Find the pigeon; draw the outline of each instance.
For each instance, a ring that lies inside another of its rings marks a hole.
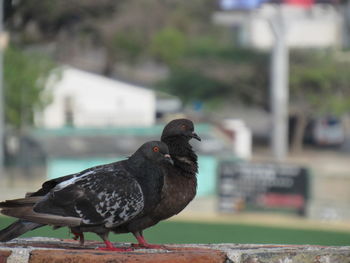
[[[10,240],[28,231],[46,225],[50,225],[56,228],[66,226],[70,227],[73,233],[83,241],[83,232],[94,232],[102,238],[106,246],[98,249],[117,251],[127,251],[131,249],[114,247],[108,239],[109,232],[120,225],[132,232],[135,227],[135,218],[141,219],[153,211],[160,201],[164,180],[164,165],[173,163],[166,144],[158,141],[152,141],[144,144],[128,159],[121,161],[89,168],[81,172],[45,182],[37,192],[28,194],[25,198],[4,201],[0,203],[1,213],[10,216],[20,219],[0,232],[0,242]]]
[[[196,176],[198,169],[197,156],[188,141],[193,138],[200,141],[202,140],[194,131],[194,127],[193,122],[187,119],[177,119],[168,123],[165,127],[160,139],[168,145],[173,161],[173,165],[165,164],[165,173],[163,187],[161,193],[161,199],[156,208],[146,215],[138,216],[134,218],[132,224],[133,228],[128,228],[128,223],[119,225],[111,230],[116,233],[125,233],[132,232],[138,241],[138,244],[133,244],[133,247],[150,248],[165,248],[162,246],[147,243],[143,236],[143,230],[152,226],[159,222],[179,213],[192,201],[196,194],[197,182]],[[32,229],[42,226],[42,225],[23,220],[19,220],[8,227],[7,236],[9,240],[18,236]],[[74,177],[81,176],[81,173],[53,179],[44,183],[41,189],[34,193],[29,193],[28,196],[40,196],[45,195],[59,184]],[[74,239],[80,239],[81,244],[84,244],[84,237],[80,230],[71,227],[72,232],[77,237]],[[1,237],[5,236],[0,232],[0,241],[6,241]]]
[[[194,127],[193,122],[187,119],[175,119],[170,122],[164,127],[161,138],[162,142],[166,143],[169,149],[174,165],[165,164],[165,172],[164,183],[161,194],[161,199],[157,206],[146,216],[139,218],[134,218],[135,223],[133,229],[126,228],[122,225],[117,226],[112,230],[116,233],[125,233],[131,231],[138,241],[138,244],[133,244],[133,247],[150,248],[167,248],[164,246],[147,243],[143,235],[143,230],[156,224],[160,221],[172,217],[180,212],[192,201],[196,194],[197,183],[197,179],[196,175],[198,170],[197,156],[193,150],[189,142],[193,138],[200,141],[202,140],[194,131]]]

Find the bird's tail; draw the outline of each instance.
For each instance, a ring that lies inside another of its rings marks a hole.
[[[23,220],[18,220],[13,223],[4,229],[0,231],[0,242],[4,242],[9,241],[27,232],[45,225]]]

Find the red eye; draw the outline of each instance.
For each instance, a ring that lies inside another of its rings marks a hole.
[[[159,152],[159,147],[155,146],[154,148],[153,146],[153,151],[155,152]]]
[[[184,130],[186,130],[187,126],[185,125],[181,125],[181,129]]]

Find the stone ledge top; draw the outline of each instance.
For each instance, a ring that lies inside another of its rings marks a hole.
[[[100,242],[88,241],[84,246],[80,246],[77,241],[65,239],[46,238],[39,237],[35,238],[22,238],[4,243],[0,243],[0,263],[25,263],[66,262],[83,263],[87,262],[132,263],[138,262],[161,263],[169,262],[174,263],[200,262],[209,263],[282,263],[350,263],[350,246],[337,247],[302,245],[280,245],[246,244],[168,244],[166,249],[135,249],[130,252],[114,252],[97,250],[96,248],[104,244]],[[131,244],[125,243],[115,243],[114,246],[128,246]]]

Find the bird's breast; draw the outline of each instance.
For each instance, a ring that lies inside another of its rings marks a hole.
[[[190,177],[180,176],[165,176],[164,185],[162,192],[162,197],[160,202],[156,209],[155,213],[160,221],[161,220],[168,218],[182,211],[195,196],[196,193],[197,181],[195,176]]]

